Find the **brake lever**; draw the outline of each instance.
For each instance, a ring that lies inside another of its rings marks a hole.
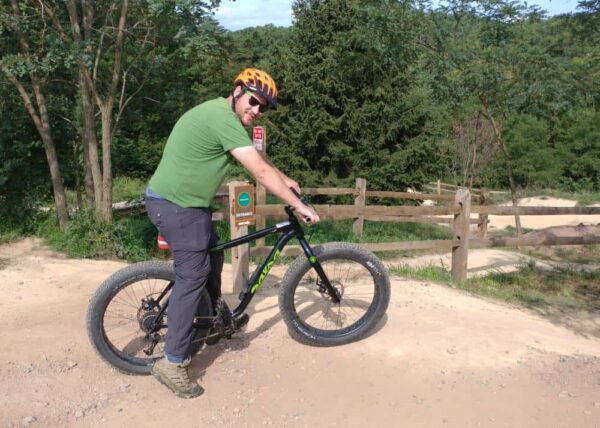
[[[293,187],[289,187],[292,192],[304,205],[309,206],[307,199],[302,195],[296,191]]]
[[[304,205],[309,206],[307,199],[302,195],[296,191],[293,187],[289,187],[292,192]],[[309,217],[304,219],[304,221],[308,224],[310,224],[312,222],[312,218]],[[293,211],[293,206],[292,209]]]

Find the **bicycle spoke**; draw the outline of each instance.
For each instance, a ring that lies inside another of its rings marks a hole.
[[[308,325],[323,331],[337,331],[358,323],[368,312],[374,299],[375,291],[374,282],[371,274],[366,267],[351,260],[344,261],[339,260],[321,262],[324,272],[330,283],[341,295],[341,300],[338,304],[334,304],[327,292],[318,285],[321,281],[312,269],[308,271],[298,285],[298,289],[295,295],[295,306],[299,317]]]

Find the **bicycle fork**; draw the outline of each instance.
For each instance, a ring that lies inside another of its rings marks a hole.
[[[317,257],[314,253],[309,245],[304,238],[299,238],[300,244],[308,260],[312,267],[317,273],[321,281],[318,285],[321,289],[323,285],[328,295],[332,298],[333,303],[338,304],[341,300],[341,296],[340,292],[333,287],[323,269]]]

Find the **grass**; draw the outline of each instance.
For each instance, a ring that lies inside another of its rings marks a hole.
[[[4,269],[5,268],[9,265],[9,260],[7,259],[0,258],[0,270]]]
[[[600,310],[600,271],[588,272],[571,269],[563,269],[543,270],[536,267],[535,263],[529,263],[518,268],[515,272],[507,273],[494,272],[484,276],[471,278],[460,284],[455,284],[449,272],[444,268],[432,265],[416,268],[405,265],[391,267],[390,271],[392,275],[445,284],[467,291],[474,294],[524,306],[528,308],[550,306],[560,308],[579,308],[594,311]]]
[[[24,236],[25,236],[23,232],[21,230],[13,229],[14,230],[0,231],[0,245],[3,244],[10,243],[18,240]]]
[[[144,195],[145,189],[148,181],[139,179],[124,177],[115,177],[113,184],[113,201],[116,202],[134,200],[141,199]]]
[[[350,220],[342,220],[340,221],[323,221],[314,226],[305,228],[306,236],[310,243],[323,243],[337,241],[342,241],[358,243],[377,243],[403,241],[429,240],[438,239],[450,239],[452,233],[450,229],[441,226],[429,224],[403,223],[365,222],[363,233],[360,237],[353,234],[352,229],[353,222]],[[267,237],[267,244],[273,244],[277,238],[274,237]]]
[[[110,223],[105,222],[97,217],[92,210],[81,210],[73,215],[67,231],[63,232],[59,229],[54,215],[50,213],[44,221],[39,223],[35,234],[44,239],[49,246],[55,250],[63,252],[70,257],[79,258],[118,258],[130,261],[137,261],[146,260],[154,256],[161,256],[156,246],[156,230],[144,214],[134,215],[124,218],[119,218]]]
[[[594,245],[572,246],[560,246],[538,247],[524,251],[524,254],[535,258],[569,264],[600,264],[600,245],[596,244]]]
[[[113,179],[113,202],[129,201],[134,200],[139,200],[144,196],[144,192],[148,181],[135,178],[124,177],[118,176]],[[66,190],[67,203],[72,207],[77,206],[77,195],[75,191],[71,189]],[[81,195],[84,200],[86,195]]]

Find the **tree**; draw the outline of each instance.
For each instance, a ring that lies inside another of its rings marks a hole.
[[[68,219],[68,212],[63,180],[52,130],[44,88],[47,76],[60,66],[65,57],[51,40],[46,43],[45,27],[36,27],[34,20],[29,16],[37,16],[38,12],[35,7],[28,6],[24,6],[16,0],[11,0],[10,10],[3,3],[0,7],[0,34],[7,39],[12,39],[15,43],[6,44],[1,52],[0,69],[16,89],[42,140],[45,150],[50,173],[60,228],[66,230]],[[21,9],[25,7],[25,13]]]
[[[435,164],[436,149],[419,138],[428,114],[428,92],[421,86],[413,65],[417,58],[414,27],[408,3],[391,1],[331,1],[308,0],[293,2],[295,21],[281,78],[281,107],[271,118],[278,128],[271,133],[270,148],[273,158],[284,168],[298,176],[307,185],[349,185],[359,176],[366,177],[373,188],[396,189],[411,185],[419,186],[424,180],[431,165]]]
[[[35,46],[39,51],[51,46],[65,55],[64,65],[73,66],[77,71],[74,80],[79,88],[80,100],[86,187],[89,202],[94,203],[97,211],[106,220],[110,220],[112,215],[112,142],[120,120],[125,110],[142,88],[156,64],[156,53],[160,43],[171,44],[174,38],[183,46],[202,46],[204,33],[197,30],[212,8],[219,4],[217,0],[208,2],[156,0],[145,2],[125,0],[68,0],[64,2],[49,0],[40,0],[28,6],[31,12],[26,18],[19,13],[17,0],[12,0],[13,13],[4,20],[19,40],[25,40],[20,27],[41,29],[36,34]],[[40,106],[40,130],[45,132],[44,139],[50,141],[44,126],[47,108]],[[37,88],[39,80],[35,72],[31,77],[39,106],[43,95]],[[57,189],[62,188],[55,177],[58,166],[58,159],[53,154],[53,180]],[[28,43],[20,43],[24,56],[29,55],[28,64],[33,62]],[[9,65],[5,63],[4,69],[14,82],[14,76]],[[96,113],[100,115],[100,130],[97,132]],[[70,123],[79,124],[78,118],[71,118]],[[101,138],[101,151],[98,146],[97,135]],[[62,226],[67,220],[60,213]],[[57,56],[46,55],[46,60],[51,60]],[[66,213],[66,205],[58,211]]]
[[[494,159],[499,149],[493,128],[483,117],[483,115],[475,115],[455,123],[453,127],[453,140],[455,147],[452,167],[452,171],[455,177],[460,174],[460,180],[458,176],[456,181],[470,188],[479,180],[484,172]]]
[[[461,0],[450,0],[431,15],[430,39],[424,43],[429,48],[431,64],[438,70],[438,84],[441,89],[440,94],[453,100],[452,108],[456,111],[465,110],[474,110],[488,121],[494,134],[495,144],[501,148],[504,158],[513,204],[517,205],[516,187],[513,171],[513,160],[502,131],[502,123],[518,101],[524,97],[520,94],[526,93],[531,81],[527,79],[528,64],[538,64],[543,55],[527,50],[522,42],[522,26],[525,21],[539,19],[540,13],[537,8],[529,9],[515,0],[481,0],[474,2],[465,2]],[[520,219],[516,215],[517,234],[521,234]]]

